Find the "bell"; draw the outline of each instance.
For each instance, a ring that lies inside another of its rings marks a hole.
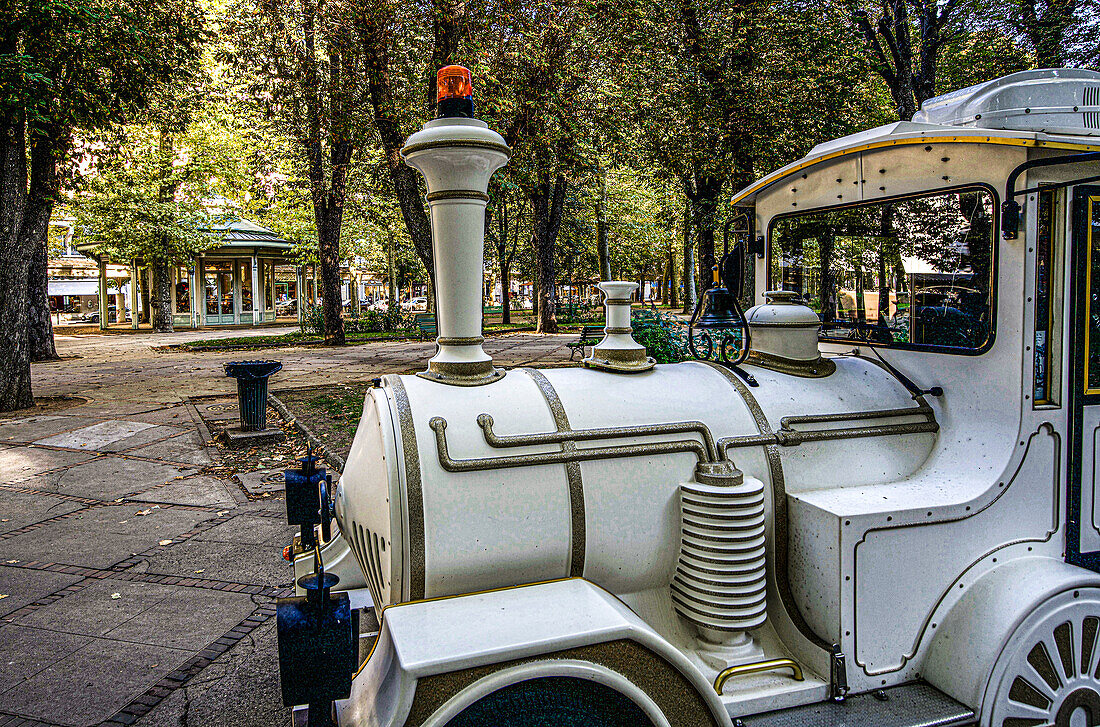
[[[715,286],[704,292],[704,307],[701,315],[692,324],[694,328],[707,329],[719,329],[736,327],[740,325],[740,318],[736,312],[734,296],[725,287]]]

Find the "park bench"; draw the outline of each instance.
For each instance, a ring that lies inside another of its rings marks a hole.
[[[436,318],[433,314],[416,314],[415,321],[421,339],[426,340],[430,338],[435,338],[438,334]]]
[[[568,343],[567,345],[571,350],[570,360],[573,360],[577,352],[584,353],[584,348],[589,345],[593,345],[597,343],[602,339],[604,331],[603,326],[583,326],[581,332],[580,337],[576,340]]]

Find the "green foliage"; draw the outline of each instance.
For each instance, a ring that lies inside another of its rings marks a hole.
[[[351,318],[345,319],[345,331],[350,334],[357,333],[390,332],[415,328],[412,316],[404,315],[398,306],[390,305],[384,310],[373,310],[365,311],[357,318]]]
[[[634,341],[646,347],[648,355],[652,357],[659,363],[676,363],[690,358],[687,342],[686,329],[680,320],[667,314],[649,309],[641,308],[633,311],[631,318]]]
[[[194,71],[205,36],[205,14],[194,0],[50,0],[27,0],[4,4],[2,27],[16,30],[20,40],[17,51],[0,41],[0,110],[21,109],[26,111],[32,127],[50,126],[62,129],[107,127],[124,115],[147,106],[165,83]]]
[[[310,305],[303,308],[303,314],[301,320],[301,329],[303,333],[323,335],[325,330],[324,325],[324,316],[322,307],[314,305]]]

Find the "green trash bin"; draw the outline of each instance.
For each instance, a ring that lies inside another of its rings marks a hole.
[[[267,383],[269,376],[281,370],[283,365],[279,361],[259,360],[255,361],[230,362],[225,364],[226,375],[237,379],[238,391],[238,401],[241,429],[245,431],[263,431],[266,427],[266,417]]]

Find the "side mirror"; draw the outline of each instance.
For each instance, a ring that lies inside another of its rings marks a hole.
[[[1002,235],[1004,239],[1009,240],[1017,239],[1020,220],[1020,213],[1021,209],[1020,204],[1013,199],[1009,199],[1002,203],[1001,208],[1001,225]]]

